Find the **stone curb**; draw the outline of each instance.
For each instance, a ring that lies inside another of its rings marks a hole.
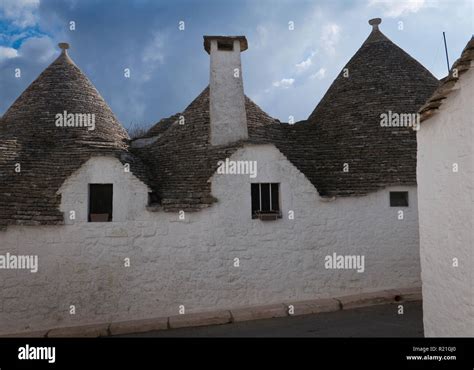
[[[232,317],[230,311],[223,311],[206,312],[200,313],[196,313],[177,315],[169,317],[169,327],[172,329],[190,327],[204,326],[226,324],[231,323]]]
[[[274,305],[270,305],[250,307],[243,308],[232,310],[231,311],[233,322],[240,322],[244,321],[264,319],[282,317],[288,316],[287,310],[287,306],[283,304],[276,304]]]
[[[10,334],[0,335],[0,338],[37,338],[46,337],[47,334],[49,330],[45,329],[46,330],[32,331],[22,332]]]
[[[46,336],[49,338],[54,338],[77,337],[92,337],[109,336],[109,328],[110,324],[92,324],[90,325],[85,325],[69,327],[65,327],[52,329],[48,331]]]
[[[17,337],[26,338],[46,337],[50,338],[73,337],[101,337],[113,335],[121,335],[190,327],[218,325],[245,321],[314,314],[342,310],[346,310],[383,304],[417,301],[422,300],[421,287],[402,288],[330,298],[300,301],[277,304],[239,308],[232,310],[221,310],[209,312],[195,313],[156,318],[77,326],[56,328],[51,329],[0,335],[0,337],[11,338]]]
[[[110,335],[121,335],[131,333],[141,333],[145,332],[154,331],[164,330],[168,329],[168,322],[169,320],[167,316],[166,318],[146,319],[140,320],[136,320],[117,322],[110,324],[109,331]]]
[[[336,299],[331,298],[329,299],[323,299],[294,302],[286,304],[288,308],[288,316],[296,316],[303,315],[320,313],[337,311],[341,309],[340,302]]]
[[[352,309],[376,305],[391,303],[396,302],[396,299],[399,295],[398,291],[392,290],[386,290],[386,291],[367,293],[357,294],[353,295],[343,296],[336,298],[341,304],[343,310]]]
[[[405,302],[422,300],[421,287],[417,287],[415,288],[409,288],[393,289],[375,292],[344,296],[336,298],[341,303],[342,309],[352,309],[376,305],[400,302]]]

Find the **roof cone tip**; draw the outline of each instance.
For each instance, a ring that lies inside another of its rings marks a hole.
[[[62,42],[58,44],[59,48],[63,50],[61,51],[65,53],[69,47],[70,47],[68,43]]]
[[[382,22],[381,18],[373,18],[368,21],[369,25],[371,25],[375,31],[376,28],[377,29],[378,29],[378,25]]]

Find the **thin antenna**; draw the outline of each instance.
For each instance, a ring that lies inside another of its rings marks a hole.
[[[450,67],[448,53],[446,39],[445,33],[443,30],[443,35],[444,41],[445,51],[447,63],[448,75],[450,72]]]

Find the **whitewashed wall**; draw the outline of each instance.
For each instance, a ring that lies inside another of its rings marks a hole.
[[[444,102],[438,113],[428,120],[422,123],[418,135],[418,160],[417,171],[420,221],[420,241],[423,294],[424,327],[426,336],[474,336],[474,240],[473,236],[474,202],[474,129],[473,120],[474,73],[472,69],[462,76],[456,87]],[[452,171],[455,162],[458,166],[458,173]],[[453,266],[455,257],[458,261],[459,267]]]
[[[36,274],[24,271],[0,271],[0,333],[22,330],[178,314],[178,305],[184,305],[187,312],[192,312],[324,297],[385,289],[420,285],[416,187],[395,187],[360,197],[323,201],[309,181],[272,145],[246,147],[235,153],[231,160],[258,160],[258,177],[254,179],[241,175],[214,175],[212,182],[213,194],[220,200],[214,206],[197,213],[186,213],[185,221],[179,221],[177,213],[151,212],[145,210],[147,187],[132,175],[124,173],[121,163],[112,158],[93,158],[65,183],[61,190],[63,199],[62,210],[67,212],[73,207],[77,212],[76,222],[65,226],[11,227],[0,233],[0,253],[38,254],[40,267]],[[251,219],[250,182],[280,182],[283,219],[265,222]],[[87,182],[114,182],[114,219],[113,223],[87,223]],[[325,270],[324,257],[335,252],[339,254],[365,254],[365,273],[358,273],[353,270]],[[409,190],[410,202],[403,221],[397,219],[397,209],[389,206],[389,190]],[[76,305],[76,315],[69,315],[69,305]],[[288,220],[288,210],[295,211],[295,220]],[[124,267],[125,257],[130,258],[131,267]],[[234,267],[234,258],[240,258],[240,267]]]

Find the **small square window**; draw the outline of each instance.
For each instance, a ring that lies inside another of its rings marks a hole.
[[[89,184],[89,209],[88,222],[112,222],[113,189],[113,184]]]
[[[279,187],[279,183],[255,183],[251,185],[252,218],[254,219],[258,218],[262,220],[273,220],[281,217],[280,208]]]
[[[233,51],[233,42],[225,42],[219,41],[218,40],[217,45],[218,50],[223,51]]]
[[[409,206],[408,199],[408,192],[390,192],[390,206],[393,207],[407,207]]]
[[[160,204],[160,199],[159,195],[155,192],[149,192],[148,195],[148,204],[149,206],[154,205]]]

